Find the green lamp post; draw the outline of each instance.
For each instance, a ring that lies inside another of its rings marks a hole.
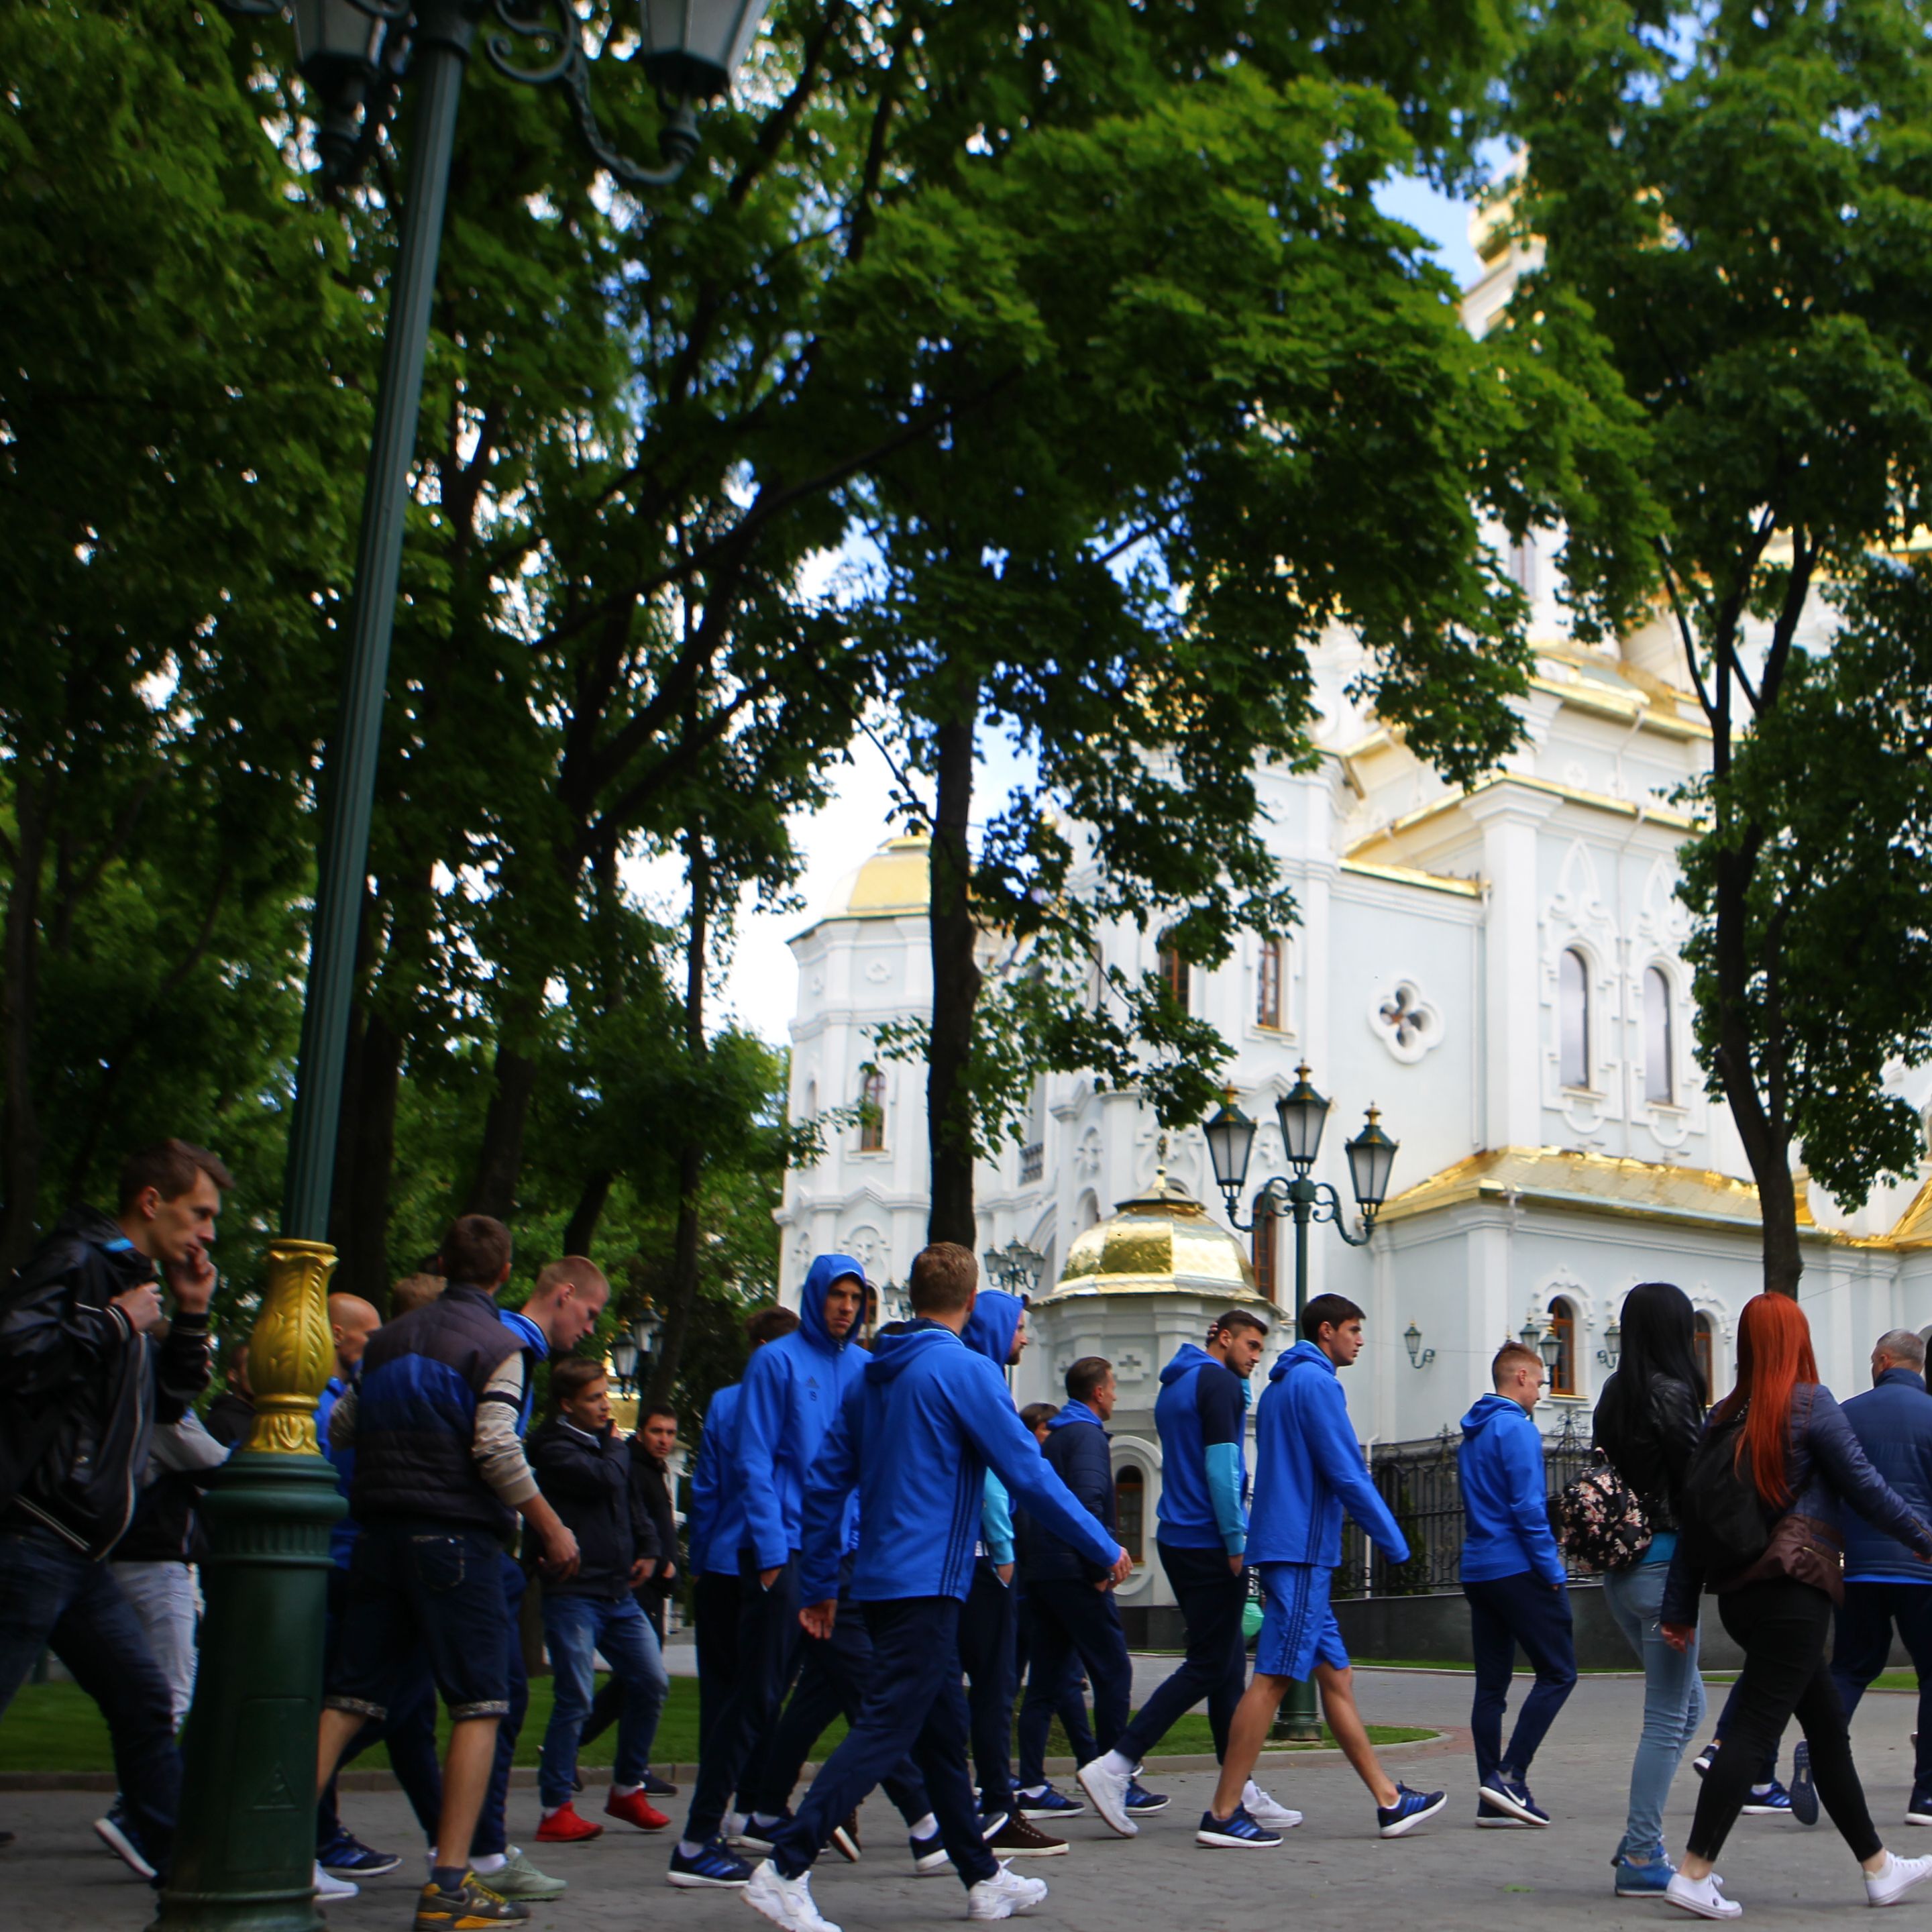
[[[326,1296],[337,1257],[326,1240],[354,970],[407,495],[461,84],[476,28],[493,11],[485,54],[508,77],[565,88],[581,137],[599,166],[632,189],[669,184],[699,146],[693,104],[724,94],[759,26],[766,0],[641,0],[640,66],[665,101],[662,168],[646,169],[612,148],[598,128],[589,97],[591,62],[570,0],[290,0],[301,71],[316,108],[322,182],[332,190],[353,179],[374,149],[405,81],[413,99],[401,220],[357,554],[352,620],[338,722],[324,773],[325,814],[280,1238],[269,1249],[266,1292],[249,1352],[257,1415],[251,1434],[210,1487],[202,1672],[184,1737],[184,1780],[175,1846],[154,1932],[318,1932],[313,1888],[316,1760],[330,1525],[342,1512],[332,1468],[319,1453],[314,1416],[333,1360]],[[230,0],[238,14],[280,14],[283,0]],[[518,42],[537,44],[540,64],[518,64]]]

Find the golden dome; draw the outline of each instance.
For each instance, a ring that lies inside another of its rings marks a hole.
[[[926,913],[929,902],[929,841],[923,836],[902,836],[888,839],[874,854],[839,883],[824,918],[880,918]]]
[[[1112,1218],[1094,1225],[1075,1239],[1054,1294],[1056,1298],[1100,1294],[1190,1292],[1233,1301],[1261,1302],[1244,1246],[1237,1237],[1210,1220],[1202,1205],[1162,1173],[1150,1194],[1121,1202]]]

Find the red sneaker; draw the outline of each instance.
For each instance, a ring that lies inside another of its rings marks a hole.
[[[573,1802],[566,1802],[562,1806],[542,1818],[536,1834],[536,1842],[552,1844],[585,1842],[601,1835],[604,1827],[584,1820],[576,1812]]]
[[[621,1796],[613,1790],[605,1807],[606,1814],[646,1831],[656,1832],[664,1828],[670,1822],[668,1816],[652,1805],[644,1791],[640,1789]]]

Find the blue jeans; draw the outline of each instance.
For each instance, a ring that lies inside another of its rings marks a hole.
[[[1604,1580],[1604,1602],[1645,1670],[1645,1699],[1642,1729],[1631,1770],[1625,1831],[1612,1860],[1649,1864],[1665,1856],[1662,1820],[1672,1781],[1702,1724],[1706,1704],[1695,1632],[1686,1652],[1678,1653],[1661,1635],[1658,1618],[1670,1564],[1658,1562],[1607,1573]]]
[[[650,1749],[668,1690],[668,1678],[654,1630],[635,1600],[628,1594],[615,1600],[546,1594],[542,1602],[543,1624],[554,1678],[554,1701],[542,1751],[538,1780],[541,1802],[548,1810],[570,1801],[574,1790],[579,1736],[594,1697],[594,1653],[601,1650],[616,1680],[625,1687],[614,1768],[614,1783],[621,1786],[641,1785],[648,1768]]]
[[[1476,1686],[1472,1712],[1472,1739],[1480,1783],[1501,1772],[1526,1778],[1536,1751],[1576,1682],[1573,1630],[1567,1587],[1550,1587],[1528,1571],[1499,1578],[1463,1581],[1462,1589],[1470,1604]],[[1522,1706],[1506,1754],[1502,1744],[1502,1726],[1519,1644],[1535,1672],[1535,1682]]]
[[[529,1688],[521,1636],[520,1616],[528,1580],[518,1562],[500,1551],[496,1562],[507,1624],[505,1676],[508,1692],[508,1713],[500,1721],[491,1778],[472,1842],[472,1857],[503,1854],[508,1851],[507,1799],[515,1749],[528,1706]]]
[[[0,1530],[0,1714],[4,1712],[44,1648],[50,1648],[98,1707],[109,1727],[120,1793],[139,1840],[158,1868],[165,1871],[176,1816],[182,1776],[169,1684],[151,1654],[142,1624],[105,1563],[91,1561],[49,1530]]]
[[[1127,1724],[1132,1694],[1131,1665],[1113,1596],[1080,1580],[1048,1580],[1028,1583],[1028,1602],[1034,1618],[1034,1639],[1027,1689],[1018,1719],[1018,1788],[1031,1790],[1046,1781],[1044,1761],[1052,1717],[1064,1690],[1070,1660],[1076,1654],[1093,1688],[1094,1714],[1094,1732],[1100,1754],[1112,1748]]]

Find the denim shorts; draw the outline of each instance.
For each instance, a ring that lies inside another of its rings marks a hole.
[[[1306,1681],[1318,1663],[1345,1670],[1351,1664],[1330,1600],[1331,1570],[1328,1566],[1282,1562],[1264,1562],[1258,1566],[1264,1595],[1264,1618],[1256,1645],[1255,1668],[1258,1673]]]
[[[434,1680],[454,1720],[507,1716],[510,1708],[508,1657],[511,1628],[503,1586],[500,1544],[481,1529],[415,1520],[377,1520],[364,1525],[350,1564],[339,1639],[323,1701],[327,1707],[383,1719],[401,1675],[418,1644],[427,1656]]]

